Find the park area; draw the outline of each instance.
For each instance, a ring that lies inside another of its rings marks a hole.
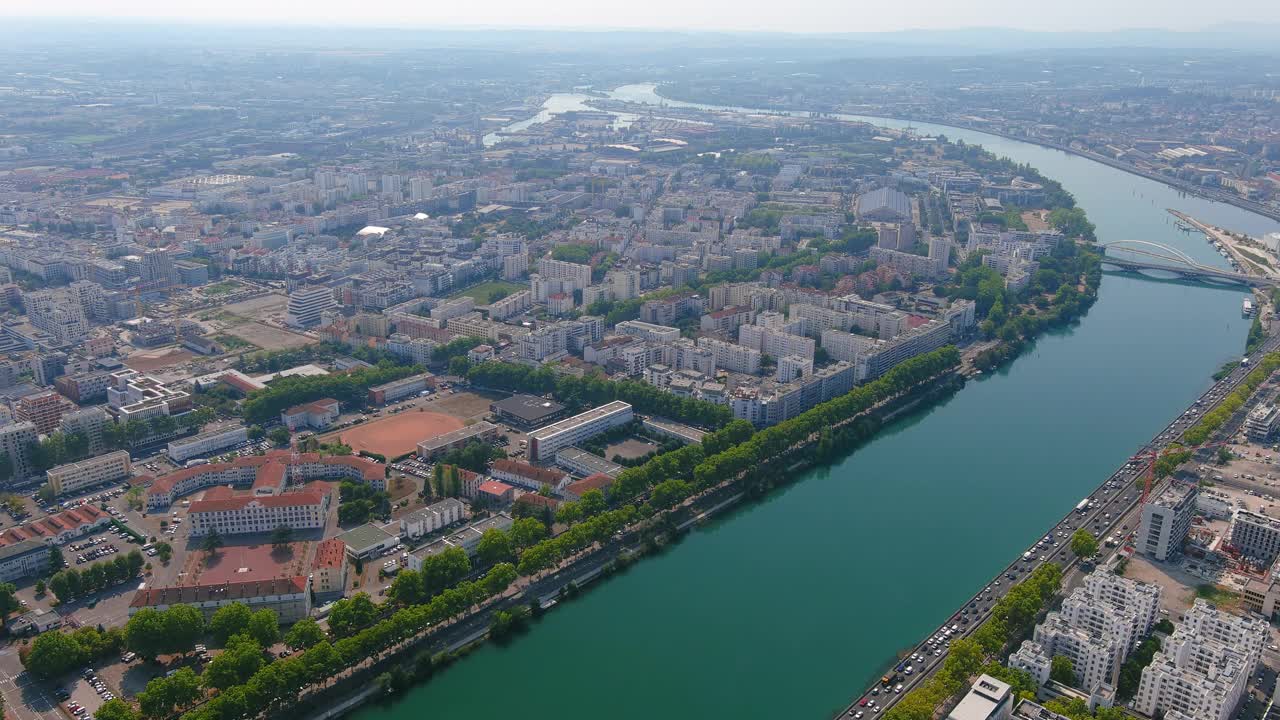
[[[415,451],[417,443],[461,428],[465,422],[455,417],[439,413],[422,411],[408,411],[369,422],[323,437],[322,442],[329,442],[337,438],[357,452],[363,451],[380,455],[388,460]]]
[[[527,286],[505,281],[494,280],[479,284],[461,291],[450,296],[454,298],[466,296],[473,298],[478,306],[488,304],[496,299],[527,288]]]

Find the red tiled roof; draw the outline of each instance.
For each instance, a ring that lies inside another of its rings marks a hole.
[[[535,466],[521,462],[502,459],[493,462],[491,467],[495,470],[503,471],[545,484],[554,484],[562,479],[565,473]]]
[[[139,590],[130,603],[131,607],[165,606],[196,603],[217,600],[234,600],[304,592],[307,587],[307,576],[294,576],[293,577],[264,580],[201,585],[158,587]]]
[[[250,467],[257,468],[254,487],[279,487],[286,466],[297,464],[309,464],[344,465],[360,471],[363,480],[370,482],[384,478],[383,465],[369,458],[350,456],[324,456],[314,453],[296,453],[286,450],[276,450],[261,456],[240,457],[228,463],[214,463],[181,469],[157,478],[152,482],[149,494],[169,493],[178,482],[208,474],[223,472],[233,468]]]
[[[553,498],[546,497],[536,493],[530,493],[528,492],[521,495],[516,501],[529,504],[554,508],[558,506],[559,502]]]
[[[253,503],[257,503],[265,507],[283,507],[320,505],[323,501],[323,497],[315,493],[287,493],[279,495],[258,496],[248,495],[225,497],[207,498],[193,502],[188,511],[192,514],[207,512],[216,512],[241,510]]]
[[[346,545],[340,538],[330,538],[317,544],[315,556],[312,563],[313,570],[324,567],[340,567],[345,561],[345,553]]]
[[[495,495],[499,496],[513,490],[513,486],[507,484],[496,480],[490,480],[479,485],[478,490],[481,493]]]
[[[607,488],[615,482],[615,478],[602,473],[596,473],[585,478],[574,482],[565,487],[565,492],[579,496],[588,490],[595,489],[603,490]]]

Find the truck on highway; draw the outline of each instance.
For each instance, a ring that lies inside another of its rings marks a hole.
[[[1090,498],[1085,498],[1077,504],[1075,509],[1077,513],[1084,513],[1090,504]]]

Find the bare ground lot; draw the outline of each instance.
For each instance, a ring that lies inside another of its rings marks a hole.
[[[368,422],[321,437],[324,442],[338,437],[356,452],[363,451],[379,454],[389,459],[414,451],[417,443],[464,427],[464,421],[452,415],[415,409]]]
[[[630,437],[620,442],[609,445],[605,451],[605,458],[611,461],[616,455],[629,460],[642,457],[658,449],[658,445],[646,439]]]
[[[158,349],[141,351],[133,353],[124,360],[125,365],[139,372],[148,373],[187,362],[195,358],[195,354],[187,350],[176,347],[167,347]]]
[[[309,337],[253,321],[249,321],[241,324],[231,325],[225,329],[226,333],[266,350],[290,349],[312,344],[318,341]]]

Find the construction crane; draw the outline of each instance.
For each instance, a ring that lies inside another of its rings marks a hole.
[[[1139,453],[1131,458],[1129,462],[1146,463],[1138,475],[1145,477],[1142,495],[1138,507],[1144,506],[1147,501],[1152,488],[1155,483],[1155,469],[1160,457],[1185,452],[1190,453],[1189,457],[1193,456],[1197,451],[1226,445],[1227,441],[1220,441],[1196,446],[1188,446],[1178,445],[1156,450]]]

